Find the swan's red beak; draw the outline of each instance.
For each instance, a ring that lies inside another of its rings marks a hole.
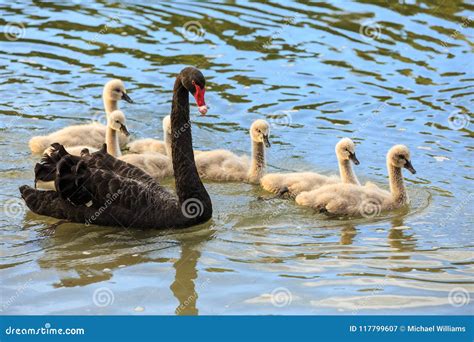
[[[202,106],[199,106],[198,109],[201,114],[204,115],[207,113],[207,109],[208,110],[206,105]]]
[[[194,95],[196,102],[197,106],[198,104],[198,109],[201,114],[204,115],[207,113],[207,107],[205,101],[204,94],[205,96],[205,89],[204,87],[202,88],[198,85],[194,83],[194,80],[193,83],[195,87],[195,91]]]

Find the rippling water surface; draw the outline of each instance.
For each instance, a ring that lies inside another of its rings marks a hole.
[[[474,7],[470,1],[426,1],[390,1],[328,2],[214,3],[90,2],[2,2],[0,8],[0,143],[1,258],[2,312],[28,314],[338,314],[418,314],[472,314],[473,278],[473,133],[472,110],[474,97],[473,44]],[[405,174],[412,202],[411,208],[379,217],[353,220],[328,219],[286,200],[258,201],[266,192],[252,185],[205,183],[216,209],[211,223],[173,234],[154,231],[133,231],[65,223],[51,233],[51,227],[57,220],[32,214],[19,199],[18,186],[33,183],[33,167],[38,158],[29,154],[28,139],[70,125],[104,119],[101,98],[102,85],[110,78],[123,78],[136,105],[122,104],[135,137],[161,137],[161,119],[169,113],[173,78],[184,65],[196,65],[208,79],[207,100],[211,108],[208,117],[193,116],[195,149],[227,148],[240,153],[250,153],[248,129],[252,121],[261,117],[272,123],[271,148],[268,153],[269,170],[313,170],[332,174],[337,168],[333,145],[344,135],[355,139],[361,164],[355,169],[360,178],[386,186],[385,152],[396,142],[409,145],[417,175]]]

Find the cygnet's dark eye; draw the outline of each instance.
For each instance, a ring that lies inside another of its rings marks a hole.
[[[115,88],[114,91],[117,92],[121,92],[121,89],[119,88]]]
[[[114,121],[117,123],[119,123],[119,120]]]

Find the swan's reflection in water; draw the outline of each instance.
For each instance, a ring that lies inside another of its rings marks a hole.
[[[67,287],[84,286],[95,283],[111,280],[114,270],[120,267],[129,266],[152,261],[157,262],[166,262],[166,260],[149,258],[143,253],[138,254],[138,242],[131,238],[125,238],[126,234],[121,233],[117,229],[93,226],[87,227],[82,225],[69,223],[60,225],[44,242],[52,248],[44,248],[45,253],[37,262],[42,269],[54,268],[60,271],[61,277],[54,287]],[[162,242],[160,248],[166,248],[171,245],[166,242]],[[70,275],[70,271],[75,271],[76,275]]]
[[[391,247],[396,251],[401,252],[412,252],[416,250],[416,244],[417,240],[413,232],[404,226],[403,216],[399,216],[391,219],[391,224],[392,226],[388,234],[388,242]],[[410,257],[407,255],[393,255],[389,258],[396,259],[406,259]]]
[[[388,231],[387,241],[392,250],[398,252],[411,252],[416,250],[416,239],[413,232],[410,229],[410,227],[404,226],[404,217],[409,214],[409,208],[405,208],[399,211],[396,215],[387,218],[383,218],[380,224],[384,226],[387,219],[389,220],[391,226]],[[354,240],[359,232],[358,229],[366,229],[362,225],[358,228],[358,225],[349,221],[340,226],[340,245],[348,246],[354,244]],[[405,258],[405,256],[394,255],[393,258]]]
[[[176,315],[198,315],[197,301],[202,284],[195,284],[198,274],[197,267],[204,243],[213,237],[214,230],[209,227],[211,223],[183,231],[127,231],[111,227],[86,226],[77,224],[65,223],[53,228],[54,224],[46,228],[47,236],[39,241],[45,252],[37,262],[41,269],[53,269],[60,275],[60,279],[52,286],[57,287],[68,287],[85,286],[97,283],[113,281],[114,273],[122,268],[149,263],[170,264],[174,270],[174,279],[169,287],[178,304],[175,310]],[[175,258],[169,255],[178,252],[179,257]],[[145,294],[145,299],[151,299],[150,294]]]
[[[198,311],[196,304],[198,298],[198,294],[195,282],[198,275],[196,266],[201,254],[197,247],[195,242],[193,240],[189,241],[184,241],[181,247],[181,251],[180,258],[176,260],[173,265],[175,272],[175,278],[170,287],[179,304],[175,311],[175,315],[197,315]]]
[[[205,244],[212,239],[215,233],[212,222],[202,226],[182,231],[131,231],[110,227],[88,226],[66,223],[60,225],[54,230],[50,229],[57,221],[46,219],[49,224],[51,235],[38,240],[45,252],[37,262],[42,269],[54,269],[60,277],[52,286],[59,288],[65,288],[86,286],[96,283],[107,283],[120,281],[120,277],[114,279],[114,275],[119,269],[144,264],[161,264],[160,270],[165,268],[166,274],[160,273],[156,275],[170,290],[177,302],[172,312],[177,315],[196,315],[200,313],[198,300],[200,296],[214,287],[213,282],[208,284],[204,276],[197,271],[202,269],[201,253],[210,247]],[[326,221],[331,227],[306,229],[301,238],[312,233],[316,233],[313,247],[304,254],[306,259],[315,266],[343,255],[347,260],[362,259],[366,257],[366,251],[349,247],[362,245],[363,241],[356,240],[358,236],[362,238],[367,234],[367,226],[358,226],[357,222],[347,221],[341,224],[336,221]],[[396,262],[377,261],[386,272],[394,272],[403,271],[395,260],[408,260],[416,249],[417,240],[410,228],[404,226],[404,219],[407,212],[401,212],[396,215],[378,222],[375,218],[372,230],[384,229],[384,244],[392,249],[381,258]],[[281,237],[274,238],[275,231],[270,228],[258,231],[262,239],[270,239],[275,246],[280,244]],[[151,292],[143,294],[142,302],[146,305],[147,301],[161,302],[163,298],[154,296],[164,291],[152,287]],[[251,238],[244,232],[252,232],[239,227],[229,228],[229,233],[244,234],[244,242]],[[264,244],[250,244],[245,248],[258,252],[268,247]],[[299,249],[289,249],[288,261],[300,258]],[[27,214],[26,220],[33,221],[39,217],[27,217],[35,214]],[[317,272],[313,276],[317,278],[322,275]],[[293,273],[290,266],[288,275]],[[387,219],[391,224],[387,228]]]
[[[343,245],[349,245],[353,244],[354,239],[357,233],[357,231],[354,225],[350,224],[346,225],[341,228],[340,237],[340,244]]]
[[[200,254],[199,252],[185,251],[183,246],[183,253],[190,253],[187,259],[187,263],[181,263],[185,259],[179,259],[174,265],[176,272],[175,280],[170,287],[173,293],[178,300],[179,304],[175,311],[175,315],[198,315],[198,310],[196,305],[198,294],[195,288],[195,281],[197,277],[196,264]]]

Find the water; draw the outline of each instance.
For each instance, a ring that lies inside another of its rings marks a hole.
[[[204,3],[70,2],[27,3],[7,1],[0,4],[0,22],[6,29],[0,36],[0,163],[2,312],[13,314],[463,314],[473,313],[473,290],[473,127],[472,118],[474,69],[472,64],[474,7],[467,1],[407,1],[403,3],[374,1],[317,3],[313,5],[298,3]],[[161,118],[169,112],[174,76],[185,64],[198,66],[208,79],[207,98],[210,109],[208,117],[193,116],[195,149],[223,148],[249,154],[248,126],[257,118],[266,118],[272,126],[269,171],[312,170],[328,173],[336,172],[334,145],[344,135],[355,139],[361,165],[355,169],[360,178],[386,186],[385,152],[396,142],[409,145],[417,175],[405,174],[412,202],[411,208],[374,218],[351,220],[328,219],[286,200],[258,201],[266,192],[252,185],[205,183],[216,209],[212,222],[180,232],[135,231],[75,224],[60,225],[53,234],[51,227],[57,220],[32,214],[19,198],[18,186],[33,183],[33,167],[38,158],[29,154],[28,138],[74,124],[103,119],[101,88],[113,76],[124,80],[135,105],[121,104],[128,117],[129,129],[137,137],[161,137]]]

